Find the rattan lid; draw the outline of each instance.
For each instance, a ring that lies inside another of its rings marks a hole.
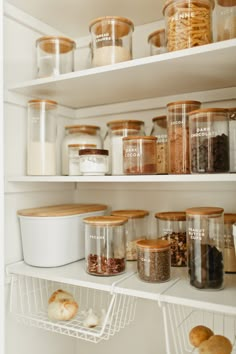
[[[149,211],[145,210],[141,210],[135,209],[134,210],[130,209],[131,210],[115,210],[111,212],[111,215],[116,216],[122,216],[126,217],[130,219],[136,219],[143,218],[148,215],[149,215]]]
[[[110,216],[98,216],[92,217],[94,216],[88,217],[83,219],[84,223],[89,224],[96,226],[117,226],[125,224],[128,220],[128,218],[124,217],[112,216],[108,215]]]
[[[36,41],[36,46],[38,45],[44,52],[52,54],[57,52],[58,44],[59,46],[59,53],[65,54],[66,53],[74,49],[76,45],[75,41],[74,41],[69,38],[61,36],[45,36],[38,38]]]
[[[161,219],[161,220],[178,221],[185,221],[186,219],[186,213],[184,212],[180,211],[178,212],[159,212],[155,214],[155,218]]]
[[[124,17],[116,16],[105,16],[103,17],[99,17],[95,19],[92,20],[89,25],[89,31],[92,32],[92,27],[96,24],[95,34],[98,36],[98,35],[107,34],[110,36],[111,34],[115,35],[116,39],[127,35],[130,31],[130,28],[133,32],[134,30],[134,26],[133,22],[129,19]]]
[[[223,213],[224,211],[224,209],[223,208],[215,207],[195,207],[193,208],[189,208],[186,210],[186,214],[195,215],[219,215]]]
[[[170,242],[166,240],[154,239],[150,239],[152,240],[140,240],[136,242],[137,247],[144,249],[147,249],[151,251],[161,251],[169,248],[170,246]]]

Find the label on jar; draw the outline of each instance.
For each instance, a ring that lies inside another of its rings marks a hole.
[[[156,135],[157,139],[157,143],[167,143],[167,134],[160,134]]]
[[[100,240],[104,240],[105,239],[104,235],[89,235],[90,240],[91,239]]]
[[[125,157],[131,158],[134,157],[140,157],[141,155],[141,154],[139,151],[138,152],[136,147],[127,147],[125,150]]]
[[[190,239],[196,240],[200,240],[201,241],[205,236],[205,229],[195,229],[190,227],[189,229],[188,227],[188,232]]]
[[[212,131],[211,132],[210,127],[203,127],[201,128],[197,128],[195,133],[193,133],[192,132],[191,137],[214,137],[220,134],[219,131]]]

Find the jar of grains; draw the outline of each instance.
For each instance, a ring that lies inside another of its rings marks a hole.
[[[200,108],[201,104],[199,101],[179,101],[167,104],[167,108],[168,146],[168,174],[186,174],[190,173],[189,158],[189,113],[192,111]]]
[[[151,133],[152,136],[156,136],[157,138],[156,146],[157,154],[157,174],[167,174],[168,172],[168,154],[167,133],[167,117],[165,116],[159,116],[152,119],[153,123],[153,127]]]
[[[82,219],[85,225],[85,253],[86,271],[90,274],[95,275],[108,276],[120,274],[124,272],[126,267],[126,237],[125,224],[127,223],[128,219],[124,217],[112,216],[98,216],[94,217],[93,216]]]
[[[165,18],[166,28],[167,51],[174,51],[193,47],[211,43],[212,41],[212,11],[214,7],[214,1],[210,0],[167,0],[164,5],[163,10],[163,14]]]
[[[218,173],[229,172],[229,127],[228,110],[220,108],[207,108],[194,111],[189,114],[190,136],[190,149],[191,173]]]
[[[236,273],[236,256],[234,240],[233,231],[233,225],[236,221],[236,213],[225,213],[224,216],[224,271],[227,273]]]
[[[186,212],[162,212],[154,214],[157,221],[157,232],[158,238],[164,239],[168,240],[171,244],[171,266],[178,267],[182,267],[187,266],[187,254],[186,231]]]
[[[217,32],[217,41],[219,41],[236,38],[236,0],[217,0],[216,12]]]
[[[79,158],[80,170],[82,175],[103,175],[107,174],[109,169],[108,158],[108,150],[104,149],[83,149],[79,151]]]
[[[229,122],[229,138],[230,156],[230,172],[236,173],[236,107],[231,107],[233,108],[228,108]]]
[[[148,237],[148,218],[149,212],[145,210],[115,210],[110,213],[112,214],[110,215],[127,217],[128,221],[126,229],[126,260],[137,260],[137,247],[136,245],[137,241],[145,239]]]
[[[137,266],[138,274],[141,280],[154,283],[159,282],[164,282],[170,280],[170,243],[166,240],[155,240],[141,240],[137,242],[137,252],[138,256],[137,261]]]
[[[160,29],[156,31],[151,33],[148,37],[148,43],[150,47],[150,53],[151,57],[153,55],[161,54],[166,52],[165,33],[165,29]]]

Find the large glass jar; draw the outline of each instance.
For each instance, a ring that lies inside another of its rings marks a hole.
[[[229,134],[230,158],[230,172],[235,173],[236,171],[236,107],[231,107],[233,108],[228,108],[229,120]]]
[[[235,38],[236,36],[236,0],[217,0],[216,12],[217,32],[217,41],[220,41]]]
[[[234,240],[233,231],[233,225],[236,221],[236,214],[234,213],[230,214],[225,212],[224,217],[224,269],[226,273],[236,273],[236,256]]]
[[[224,265],[223,261],[224,247],[224,209],[216,207],[197,207],[195,208],[190,208],[186,210],[186,219],[187,223],[186,227],[188,251],[188,265],[191,285],[199,289],[211,289],[213,290],[222,289],[224,285]]]
[[[168,152],[167,131],[167,117],[165,116],[159,116],[152,119],[153,123],[152,132],[151,130],[151,135],[157,137],[156,147],[157,153],[157,174],[167,174],[168,172]]]

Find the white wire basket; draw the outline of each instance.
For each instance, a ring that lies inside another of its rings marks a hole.
[[[121,329],[130,324],[134,319],[136,307],[136,302],[137,298],[121,294],[112,293],[107,291],[72,285],[32,277],[19,275],[12,277],[10,304],[10,311],[17,316],[17,320],[24,324],[36,327],[96,343],[102,340],[107,340]],[[51,321],[48,317],[48,300],[53,292],[58,289],[62,289],[71,293],[79,306],[79,310],[75,318],[69,321]],[[91,308],[98,317],[101,316],[101,312],[105,313],[105,317],[103,317],[103,321],[93,328],[88,328],[84,326],[85,313]]]

